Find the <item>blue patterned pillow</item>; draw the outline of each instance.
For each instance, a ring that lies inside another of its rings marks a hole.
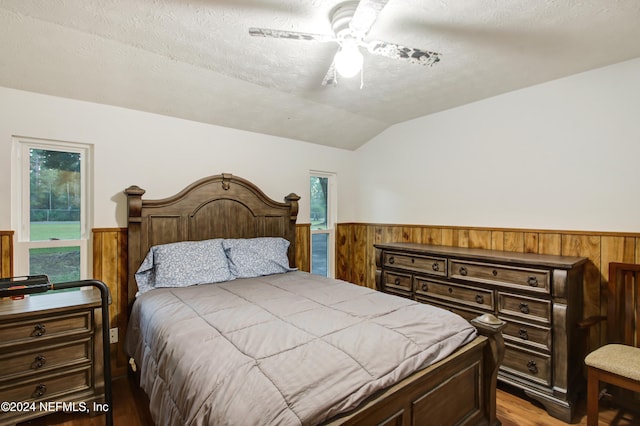
[[[289,266],[289,261],[287,252],[290,242],[284,238],[274,237],[258,237],[260,238],[242,239],[224,239],[223,244],[229,263],[229,268],[232,275],[236,278],[247,278],[286,272],[292,270]]]
[[[140,294],[157,287],[184,287],[201,284],[228,281],[233,279],[222,243],[223,239],[212,239],[201,241],[189,241],[153,246],[135,275]]]

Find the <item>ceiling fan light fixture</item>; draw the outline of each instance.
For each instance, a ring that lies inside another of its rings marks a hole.
[[[344,78],[350,78],[355,76],[362,70],[364,58],[356,45],[342,46],[335,56],[334,61],[336,71]]]

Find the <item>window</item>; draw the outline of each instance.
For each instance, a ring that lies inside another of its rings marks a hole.
[[[88,207],[89,167],[91,149],[89,145],[25,138],[14,138],[14,173],[13,226],[17,231],[15,275],[30,275],[47,274],[52,283],[79,280],[89,278],[88,248],[89,244]]]
[[[319,172],[311,172],[310,181],[310,212],[311,234],[311,273],[326,276],[333,276],[334,230],[334,223],[336,215],[335,190],[335,174]]]

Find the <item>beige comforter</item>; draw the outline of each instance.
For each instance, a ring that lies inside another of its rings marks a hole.
[[[475,329],[460,317],[447,311],[344,282],[296,271],[283,274],[182,288],[153,289],[137,298],[132,310],[126,345],[127,351],[135,360],[141,374],[141,386],[149,396],[151,413],[157,425],[283,425],[316,424],[355,407],[367,396],[400,380],[413,372],[445,357],[475,337]]]

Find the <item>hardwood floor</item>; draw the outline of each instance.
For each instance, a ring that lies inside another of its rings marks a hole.
[[[566,426],[567,424],[548,415],[540,404],[527,398],[516,390],[500,386],[497,393],[497,414],[503,426]],[[131,378],[122,377],[113,380],[113,420],[114,426],[153,426],[147,407],[147,401],[144,392],[140,390]],[[59,413],[28,422],[19,425],[42,426],[102,426],[105,422],[103,416],[96,416],[70,415]],[[640,415],[617,409],[604,401],[601,405],[599,426],[640,426]],[[580,404],[573,423],[580,426],[586,425],[585,405]]]

